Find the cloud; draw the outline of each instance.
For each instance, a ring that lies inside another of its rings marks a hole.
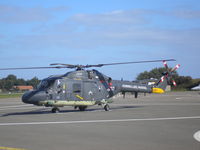
[[[120,46],[125,46],[129,45],[136,46],[144,45],[154,47],[164,47],[169,49],[186,50],[190,49],[191,51],[195,51],[200,48],[199,44],[200,36],[200,28],[189,28],[185,29],[175,28],[164,28],[155,23],[153,19],[154,16],[157,15],[165,16],[167,14],[163,11],[145,10],[133,10],[127,11],[121,10],[111,11],[111,12],[95,14],[76,14],[68,18],[62,23],[39,27],[34,29],[34,34],[20,35],[16,36],[11,42],[17,47],[29,49],[38,49],[38,50],[50,47],[53,48],[78,49],[96,49],[94,48],[113,46],[115,47]],[[174,13],[171,11],[167,12],[173,17]],[[166,22],[170,22],[172,20],[166,20]],[[171,22],[172,27],[175,22]]]
[[[102,47],[107,47],[114,46],[114,47],[131,45],[136,46],[144,45],[147,47],[159,47],[164,47],[172,50],[175,49],[180,52],[184,50],[186,51],[190,50],[190,52],[195,51],[200,48],[199,42],[200,38],[200,29],[194,29],[176,30],[154,29],[148,29],[130,28],[128,29],[124,29],[120,31],[116,31],[116,29],[112,30],[101,30],[77,32],[63,33],[59,32],[59,33],[44,34],[30,35],[25,35],[16,37],[14,41],[12,41],[13,45],[22,49],[34,49],[36,50],[47,49],[50,47],[56,49],[62,48],[69,49],[94,49]]]
[[[92,45],[96,44],[97,46],[104,45],[110,46],[113,45],[117,46],[122,45],[147,45],[160,46],[175,47],[181,49],[191,48],[194,49],[200,48],[199,44],[200,36],[200,28],[192,28],[188,25],[184,26],[185,24],[178,19],[184,18],[187,23],[187,19],[198,18],[199,14],[199,11],[187,10],[182,10],[183,14],[179,10],[174,11],[170,11],[150,10],[141,9],[139,10],[135,10],[127,11],[119,10],[106,13],[96,14],[78,14],[71,17],[71,21],[78,25],[83,27],[81,32],[76,33],[80,39],[82,39],[85,44],[86,41]],[[173,28],[163,26],[158,23],[162,21],[167,22]],[[179,26],[174,28],[173,26],[176,22]],[[153,19],[157,16],[157,20]],[[190,22],[192,25],[193,23],[191,20]],[[176,18],[174,21],[174,16]],[[168,16],[168,18],[164,17]]]
[[[6,38],[5,37],[5,35],[1,34],[0,35],[0,39]]]
[[[194,60],[198,60],[200,53],[200,47],[199,43],[200,39],[200,27],[192,25],[197,23],[196,18],[197,20],[199,11],[184,11],[174,10],[170,11],[144,10],[131,10],[127,11],[123,10],[117,10],[104,13],[91,14],[81,13],[66,17],[62,22],[60,19],[65,17],[55,16],[63,11],[67,11],[67,7],[65,8],[60,7],[54,8],[43,8],[35,7],[30,9],[19,7],[3,7],[0,11],[0,22],[13,23],[33,23],[31,32],[16,33],[16,35],[6,34],[6,41],[0,40],[5,50],[5,54],[9,51],[14,56],[21,53],[28,56],[38,55],[50,58],[53,60],[62,57],[66,57],[67,59],[63,58],[62,61],[68,61],[75,63],[84,57],[87,62],[91,60],[95,62],[97,57],[107,59],[109,61],[112,56],[113,60],[117,57],[121,59],[132,59],[141,57],[145,59],[163,57],[161,58],[171,57],[177,59],[181,59],[186,71],[190,70],[190,66],[199,67]],[[68,59],[73,58],[74,54],[82,57],[75,59]],[[35,26],[34,22],[45,22],[36,26]],[[52,19],[58,19],[55,17],[58,17],[59,22],[55,23]],[[7,11],[8,18],[4,19]],[[41,62],[42,58],[39,58],[37,62]],[[0,35],[1,39],[5,38]],[[15,20],[11,20],[14,16]]]
[[[183,10],[178,10],[172,11],[171,15],[175,15],[173,16],[184,19],[200,19],[200,10],[192,10],[187,9]]]
[[[47,8],[41,7],[37,7],[27,8],[16,6],[4,5],[0,5],[0,22],[3,23],[22,23],[39,22],[46,22],[50,20],[55,16],[52,15],[52,11],[53,12],[65,11],[69,9],[65,7],[63,7]]]
[[[59,6],[57,7],[49,8],[50,11],[57,12],[64,12],[69,10],[69,8],[65,6]]]
[[[117,10],[109,12],[98,14],[77,14],[71,17],[71,20],[75,22],[79,23],[83,25],[87,25],[92,26],[96,25],[99,26],[106,26],[113,25],[118,26],[129,25],[133,25],[144,24],[148,23],[148,20],[144,18],[142,14],[145,13],[141,10],[124,11],[122,10]]]

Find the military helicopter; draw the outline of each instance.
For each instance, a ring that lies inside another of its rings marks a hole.
[[[101,105],[105,111],[110,111],[109,103],[112,102],[111,97],[121,92],[122,93],[130,92],[135,94],[135,98],[137,98],[139,92],[146,93],[163,93],[167,85],[172,83],[175,85],[175,81],[171,79],[172,73],[181,66],[177,65],[172,69],[168,69],[167,61],[176,61],[173,59],[167,59],[165,60],[161,60],[139,61],[130,62],[112,63],[105,64],[87,65],[77,65],[57,63],[52,64],[48,67],[36,67],[14,68],[4,68],[0,69],[1,70],[7,70],[30,69],[48,69],[55,68],[59,69],[64,68],[75,69],[75,71],[67,72],[66,74],[60,75],[49,76],[48,78],[43,79],[35,90],[25,92],[22,97],[22,101],[25,103],[40,106],[52,107],[52,113],[60,112],[59,107],[68,106],[72,106],[76,109],[78,107],[80,111],[84,111],[88,106],[97,105]],[[152,85],[145,84],[128,81],[114,80],[110,77],[109,77],[94,69],[90,70],[86,70],[86,68],[91,68],[107,66],[114,65],[120,65],[138,63],[151,63],[154,62],[163,62],[166,69],[166,71],[158,82]]]

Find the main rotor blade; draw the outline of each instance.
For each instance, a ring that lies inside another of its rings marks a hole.
[[[60,63],[54,63],[49,65],[52,65],[50,66],[60,65],[64,67],[65,68],[75,68],[79,65],[66,64]]]
[[[58,69],[63,68],[67,68],[63,66],[57,66],[55,67],[29,67],[15,68],[0,68],[0,70],[18,70],[31,69],[47,69],[54,68]]]
[[[50,69],[54,68],[58,69],[63,68],[72,68],[70,69],[75,68],[80,69],[94,67],[99,67],[111,65],[119,65],[126,64],[141,63],[150,63],[155,62],[170,61],[177,61],[174,59],[165,59],[161,60],[156,60],[140,61],[127,62],[113,63],[102,64],[90,65],[75,65],[69,64],[57,63],[49,64],[53,66],[51,67],[30,67],[14,68],[0,68],[0,70],[16,70],[31,69]]]
[[[89,65],[87,66],[91,66],[94,67],[92,66],[96,67],[100,67],[108,65],[118,65],[127,64],[140,63],[148,63],[157,62],[170,61],[177,61],[174,59],[164,59],[162,60],[154,60],[140,61],[127,62],[115,63],[102,64],[94,65]]]

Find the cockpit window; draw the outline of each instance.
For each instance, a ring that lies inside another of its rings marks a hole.
[[[53,83],[54,83],[55,79],[45,79],[41,81],[38,86],[37,89],[41,90],[49,88]]]
[[[38,90],[44,90],[48,88],[50,88],[50,86],[52,86],[54,82],[58,79],[61,79],[61,77],[49,77],[47,78],[42,80],[37,87]]]
[[[47,80],[42,80],[39,84],[37,88],[38,89],[42,90],[40,89],[44,89],[48,88],[49,84]]]

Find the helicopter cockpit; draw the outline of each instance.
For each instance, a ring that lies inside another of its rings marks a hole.
[[[61,79],[58,77],[48,77],[50,78],[43,79],[39,84],[37,87],[38,90],[44,90],[48,88],[53,84],[56,79]]]
[[[50,83],[46,80],[42,80],[37,87],[38,90],[40,90],[48,88],[49,84]]]

